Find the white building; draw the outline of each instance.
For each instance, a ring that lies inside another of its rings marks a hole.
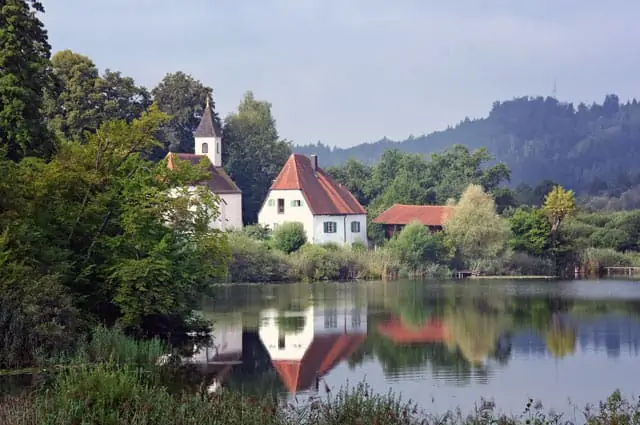
[[[292,393],[312,389],[329,371],[352,355],[366,339],[367,331],[367,310],[366,305],[358,307],[349,302],[341,301],[336,307],[312,306],[301,312],[280,312],[275,309],[262,310],[259,331],[259,337],[269,353],[273,365],[288,389]]]
[[[201,121],[194,134],[195,138],[195,154],[181,153],[168,153],[168,167],[173,169],[175,165],[174,158],[188,161],[194,165],[204,160],[209,162],[208,172],[210,177],[205,180],[196,183],[188,189],[193,190],[197,186],[205,186],[220,198],[219,207],[219,214],[211,227],[223,230],[239,229],[243,227],[242,214],[242,194],[239,188],[222,167],[222,131],[215,120],[208,99]]]
[[[349,190],[334,180],[318,166],[318,158],[314,155],[309,157],[299,154],[292,154],[273,183],[258,216],[258,222],[273,229],[286,222],[302,222],[310,243],[324,243],[331,242],[350,245],[356,242],[366,243],[366,211]]]

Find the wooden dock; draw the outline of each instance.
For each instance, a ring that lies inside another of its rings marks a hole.
[[[607,276],[622,276],[620,275],[629,276],[634,276],[640,274],[640,267],[628,267],[618,266],[616,267],[604,267],[607,271]]]

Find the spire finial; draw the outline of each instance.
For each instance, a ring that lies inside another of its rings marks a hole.
[[[206,99],[206,103],[205,108],[208,109],[210,108],[210,104],[209,95],[207,95]]]

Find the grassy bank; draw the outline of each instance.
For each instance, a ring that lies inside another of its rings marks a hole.
[[[436,415],[422,410],[412,402],[403,400],[393,394],[376,394],[372,388],[364,384],[342,388],[334,394],[328,391],[326,395],[303,402],[289,401],[272,397],[254,398],[235,392],[223,390],[210,394],[198,390],[197,379],[181,366],[174,363],[164,366],[156,366],[156,355],[166,349],[157,341],[140,342],[131,340],[118,332],[101,329],[101,340],[82,350],[68,364],[75,365],[45,376],[36,387],[18,394],[0,396],[0,422],[4,425],[57,425],[80,424],[107,425],[187,425],[241,425],[263,424],[270,425],[324,425],[375,424],[382,425],[445,424],[560,424],[560,418],[544,413],[541,405],[534,405],[531,401],[524,406],[524,413],[517,417],[502,416],[494,406],[484,404],[469,415],[457,411]],[[602,424],[637,424],[640,420],[640,405],[627,403],[617,391],[598,407],[585,410],[585,420],[581,417],[575,418],[577,423]],[[571,418],[562,418],[562,423]]]

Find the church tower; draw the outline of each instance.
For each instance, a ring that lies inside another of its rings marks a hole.
[[[215,167],[222,167],[222,132],[215,120],[208,96],[207,98],[206,105],[200,122],[194,134],[195,142],[195,154],[200,155],[206,155]]]

